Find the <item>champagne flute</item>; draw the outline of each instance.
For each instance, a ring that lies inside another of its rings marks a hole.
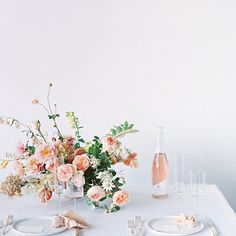
[[[80,187],[78,187],[74,185],[74,209],[76,212],[77,208],[77,199],[81,199],[79,198],[83,197],[84,193],[83,192],[83,185]]]
[[[84,172],[80,171],[78,171],[72,178],[67,181],[67,186],[65,196],[66,197],[69,199],[73,199],[74,201],[74,209],[76,212],[77,208],[77,200],[78,198],[82,198],[84,195],[84,190],[83,186],[85,183]]]
[[[58,196],[58,210],[60,214],[61,212],[61,194],[63,193],[64,187],[62,183],[58,180],[56,182],[55,180],[54,186],[54,190],[55,192]]]
[[[58,196],[58,210],[60,214],[61,212],[61,194],[63,193],[64,189],[64,184],[63,182],[59,180],[58,175],[58,167],[60,167],[56,165],[56,162],[55,164],[54,179],[54,191]]]
[[[67,197],[74,200],[74,209],[76,212],[77,208],[77,199],[78,199],[84,196],[84,194],[83,185],[79,186],[79,187],[74,184],[72,180],[68,181],[67,186]]]

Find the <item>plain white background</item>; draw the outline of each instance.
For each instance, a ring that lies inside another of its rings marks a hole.
[[[138,170],[130,170],[125,172],[130,185],[140,183],[150,185],[151,164],[156,144],[156,128],[160,125],[166,127],[165,146],[171,164],[175,155],[185,157],[188,168],[199,168],[206,171],[208,183],[214,183],[219,186],[232,206],[236,209],[235,193],[236,173],[235,169],[236,163],[236,83],[235,79],[236,31],[236,2],[232,0],[178,0],[87,0],[81,1],[63,0],[0,0],[0,114],[14,116],[26,122],[41,118],[46,131],[50,128],[46,115],[39,108],[32,106],[31,99],[38,96],[44,103],[49,81],[54,84],[52,99],[58,106],[58,111],[62,114],[60,122],[65,133],[70,133],[64,115],[65,111],[75,111],[85,127],[83,133],[86,138],[91,138],[95,134],[101,136],[112,126],[127,120],[135,123],[140,132],[124,140],[128,146],[137,151],[139,155],[140,166]],[[0,127],[0,155],[4,156],[5,152],[13,152],[17,142],[24,137],[13,128]],[[1,171],[0,176],[4,176],[7,171]]]

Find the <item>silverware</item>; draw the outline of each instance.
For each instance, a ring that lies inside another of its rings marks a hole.
[[[2,231],[2,235],[5,235],[5,232],[7,228],[7,226],[12,224],[13,222],[13,215],[8,215],[6,221],[6,222],[3,227]]]
[[[144,222],[141,217],[142,216],[135,216],[135,226],[137,227],[138,235],[140,236],[144,236],[145,233]]]
[[[207,225],[210,229],[213,235],[214,236],[219,236],[220,234],[217,228],[216,227],[216,226],[211,218],[207,218],[205,221]]]
[[[135,225],[135,221],[133,220],[128,220],[128,228],[130,228],[131,234],[133,236],[135,235],[135,230],[136,226]]]
[[[2,236],[2,230],[4,225],[3,224],[3,220],[0,220],[0,233]]]

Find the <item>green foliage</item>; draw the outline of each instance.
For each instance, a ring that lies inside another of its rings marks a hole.
[[[51,114],[53,115],[48,115],[48,118],[54,120],[58,117],[60,117],[60,115],[58,114]]]
[[[79,125],[79,120],[77,116],[76,117],[74,112],[66,112],[66,116],[70,124],[72,129],[76,129],[75,134],[77,141],[75,144],[75,148],[77,148],[81,147],[81,143],[85,143],[84,139],[80,136],[80,129],[84,128],[83,127]]]
[[[36,149],[35,146],[31,146],[27,144],[25,148],[25,152],[26,151],[30,152],[31,155],[35,154]]]
[[[93,156],[99,159],[100,159],[100,155],[102,151],[102,144],[99,138],[95,136],[93,140],[93,142],[91,146],[89,147],[88,154]],[[104,159],[104,156],[103,157]]]
[[[120,206],[116,205],[114,205],[114,206],[110,208],[108,213],[111,213],[116,212],[120,210]]]
[[[126,120],[124,123],[119,125],[120,126],[114,126],[110,131],[112,132],[108,135],[114,136],[112,137],[116,138],[122,137],[129,133],[133,133],[138,132],[137,130],[133,129],[134,125],[135,124],[129,124]]]
[[[117,186],[119,188],[125,184],[119,182],[119,179],[121,178],[118,177],[113,181],[116,187]]]

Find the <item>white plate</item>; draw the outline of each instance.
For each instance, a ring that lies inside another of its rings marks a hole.
[[[54,235],[62,232],[66,230],[66,227],[53,228],[52,225],[52,217],[29,217],[31,218],[26,218],[18,220],[13,223],[12,228],[18,235],[33,236],[45,236]]]
[[[170,235],[181,236],[185,236],[195,234],[203,230],[204,226],[204,225],[200,220],[199,223],[194,227],[190,227],[190,226],[173,223],[170,223],[174,221],[173,220],[177,219],[177,216],[166,216],[168,217],[157,218],[150,220],[147,224],[148,228],[153,232],[157,234],[167,235],[172,236]]]

